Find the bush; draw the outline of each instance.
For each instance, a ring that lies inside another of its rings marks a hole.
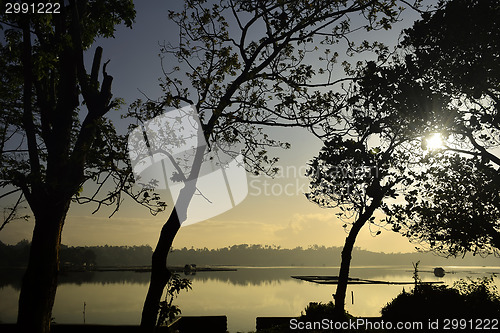
[[[456,318],[464,319],[485,318],[496,318],[500,317],[500,297],[493,283],[493,278],[485,278],[474,280],[461,280],[455,283],[452,287],[431,285],[419,282],[412,291],[408,292],[404,291],[381,309],[383,319],[390,320],[402,320],[447,318],[451,319]]]
[[[339,319],[335,319],[334,314],[334,305],[332,301],[326,304],[319,302],[311,302],[306,306],[305,310],[301,312],[301,316],[297,318],[299,322],[320,322],[324,319],[329,319],[337,321],[343,320],[347,320],[349,318],[353,318],[348,312],[344,311],[344,318]],[[287,318],[285,322],[279,316],[272,325],[272,327],[262,329],[262,328],[257,329],[259,333],[286,333],[297,332],[297,329],[290,329],[290,322]],[[307,329],[303,331],[310,333],[323,332],[331,332],[331,330],[326,330],[317,329],[311,330]],[[269,324],[269,320],[268,322],[265,324]]]
[[[302,317],[310,320],[328,318],[334,318],[334,310],[335,306],[331,300],[329,303],[324,304],[320,302],[319,303],[315,302],[310,302],[305,309],[305,313],[302,313]],[[346,319],[353,317],[346,311],[344,311],[344,315]]]

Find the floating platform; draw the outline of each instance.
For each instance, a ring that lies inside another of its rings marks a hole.
[[[312,282],[320,284],[338,284],[339,276],[291,276],[292,278],[301,280],[309,282]],[[373,280],[357,278],[348,278],[348,284],[373,284],[396,285],[412,285],[416,283],[414,281],[410,282],[388,281]],[[432,282],[421,282],[427,284],[440,284],[444,281],[434,281]]]

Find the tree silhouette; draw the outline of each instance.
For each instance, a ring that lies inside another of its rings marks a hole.
[[[496,169],[477,158],[466,158],[458,154],[450,155],[428,155],[422,163],[428,166],[418,170],[413,170],[407,175],[407,179],[412,183],[412,189],[405,194],[405,204],[393,206],[388,212],[393,218],[393,229],[400,232],[424,249],[433,251],[444,256],[451,256],[464,255],[468,252],[483,255],[493,254],[498,255],[500,247],[500,193],[499,189],[500,175]]]
[[[417,21],[414,26],[406,31],[401,47],[405,55],[403,63],[414,80],[423,82],[430,87],[434,94],[439,94],[445,103],[441,106],[441,110],[434,110],[432,116],[429,109],[418,110],[421,115],[428,116],[433,125],[443,130],[443,136],[448,137],[448,150],[474,156],[479,156],[500,166],[500,158],[490,151],[500,143],[500,78],[500,30],[496,19],[500,11],[497,0],[479,1],[450,0],[441,2],[438,10],[423,15],[421,20]]]
[[[357,236],[366,223],[374,235],[380,234],[383,227],[388,224],[384,221],[377,221],[374,212],[386,210],[391,206],[406,178],[405,174],[412,164],[414,151],[419,149],[419,145],[413,134],[414,121],[400,122],[397,109],[398,101],[390,98],[385,99],[372,89],[379,84],[372,77],[375,66],[372,62],[360,74],[360,78],[352,96],[349,100],[350,105],[336,115],[334,131],[330,133],[319,154],[310,163],[308,175],[311,180],[310,191],[306,196],[321,207],[337,209],[339,218],[348,232],[341,254],[341,262],[336,292],[334,296],[335,302],[335,314],[339,319],[344,316],[345,300],[352,254]],[[405,90],[399,97],[407,100],[411,99]],[[415,95],[424,91],[414,91]]]
[[[1,156],[0,185],[4,191],[0,198],[9,201],[11,195],[17,195],[12,208],[1,226],[20,216],[16,213],[26,200],[35,220],[28,266],[23,279],[19,302],[18,325],[21,332],[49,332],[52,308],[56,292],[61,235],[66,215],[72,201],[97,203],[97,209],[103,205],[120,205],[122,190],[147,206],[150,202],[131,192],[133,179],[125,150],[127,137],[118,135],[104,115],[120,106],[119,100],[113,100],[111,92],[112,78],[106,71],[107,61],[102,67],[102,81],[98,82],[103,48],[97,47],[90,74],[84,66],[84,53],[98,37],[113,37],[115,25],[123,23],[130,28],[135,16],[133,2],[123,0],[97,1],[72,1],[60,5],[60,13],[38,15],[30,13],[7,14],[4,10],[0,15],[4,36],[1,47],[0,124]],[[82,185],[89,180],[99,183],[97,192],[87,197]],[[115,186],[109,193],[99,196],[105,183]],[[163,205],[155,206],[153,200],[151,209],[162,209]]]
[[[178,107],[183,103],[193,104],[201,121],[202,133],[210,148],[241,143],[248,170],[273,174],[275,159],[268,155],[269,147],[288,147],[288,145],[271,139],[262,129],[274,126],[289,127],[293,126],[314,127],[320,132],[324,130],[319,124],[327,114],[333,113],[345,104],[344,93],[331,91],[321,92],[349,78],[334,76],[334,68],[340,53],[328,50],[330,45],[345,43],[341,48],[351,54],[368,49],[385,50],[380,43],[365,43],[359,46],[349,40],[349,34],[359,28],[370,30],[388,28],[397,18],[399,8],[391,1],[355,1],[351,3],[324,1],[313,2],[302,0],[278,1],[224,0],[212,5],[198,1],[187,1],[183,11],[170,13],[169,17],[178,25],[180,32],[178,45],[165,44],[162,49],[166,61],[170,55],[179,65],[165,71],[165,77],[161,85],[165,95],[159,100],[138,101],[130,111],[130,115],[145,120],[158,116],[165,107]],[[143,310],[141,325],[147,330],[153,330],[162,294],[170,275],[166,267],[168,251],[186,213],[177,205],[163,227],[153,255],[151,281]],[[189,171],[185,175],[186,183],[179,198],[188,203],[196,189],[196,183],[205,149],[197,149]],[[350,14],[361,14],[365,19],[357,26],[350,26]],[[320,66],[313,66],[309,59],[318,52],[324,52]]]
[[[464,255],[468,252],[484,254],[498,253],[498,173],[500,162],[497,152],[500,142],[499,84],[500,64],[500,54],[499,49],[500,35],[496,18],[500,9],[496,1],[471,1],[454,0],[440,2],[438,9],[431,13],[427,13],[409,29],[404,34],[400,47],[400,56],[391,64],[381,70],[379,75],[385,78],[376,89],[382,94],[398,94],[399,90],[409,87],[424,89],[429,93],[418,97],[420,107],[408,112],[408,105],[400,104],[400,121],[418,116],[423,121],[413,129],[423,137],[437,133],[443,138],[443,146],[422,158],[420,162],[422,169],[407,175],[413,190],[406,194],[406,203],[386,212],[395,216],[394,227],[396,231],[401,231],[411,239],[443,255]],[[424,149],[426,140],[421,140]]]
[[[382,229],[391,229],[401,232],[401,224],[396,223],[392,212],[398,209],[401,200],[394,200],[401,192],[407,198],[412,195],[417,196],[423,194],[414,188],[415,177],[410,176],[418,173],[420,168],[427,165],[431,156],[436,157],[436,153],[428,150],[426,144],[430,136],[436,133],[451,134],[453,129],[463,129],[463,126],[455,126],[458,122],[457,111],[449,106],[453,96],[437,90],[444,85],[436,83],[436,77],[420,76],[419,66],[412,61],[413,48],[406,52],[397,52],[384,64],[379,66],[373,62],[368,62],[359,72],[358,79],[352,87],[347,107],[328,119],[329,124],[324,147],[318,156],[310,164],[311,191],[308,195],[309,199],[326,208],[338,208],[340,218],[345,222],[344,227],[350,229],[344,246],[338,284],[335,299],[337,315],[342,316],[352,250],[359,231],[367,224],[376,227],[374,233],[378,234]],[[376,210],[390,215],[377,222],[374,215]],[[423,17],[428,17],[429,13],[423,13]],[[430,185],[429,181],[422,189]],[[449,149],[456,151],[457,147]]]

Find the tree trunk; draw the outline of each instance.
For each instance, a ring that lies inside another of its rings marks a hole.
[[[159,306],[164,289],[170,278],[171,274],[166,265],[168,253],[172,244],[174,238],[180,227],[180,223],[175,206],[167,221],[163,226],[155,249],[152,256],[152,266],[151,277],[149,286],[143,309],[141,321],[141,327],[143,332],[154,332],[156,324],[159,308]]]
[[[335,307],[334,309],[336,318],[341,319],[343,318],[345,309],[345,300],[348,282],[350,266],[352,255],[352,251],[358,234],[361,229],[365,224],[368,218],[360,219],[365,216],[361,216],[353,225],[347,237],[341,254],[341,263],[338,282],[335,295],[334,297],[335,301]]]
[[[39,205],[45,208],[35,215],[35,225],[33,233],[28,265],[22,281],[22,286],[19,299],[19,305],[17,323],[19,332],[42,333],[49,333],[52,314],[52,309],[55,298],[57,286],[57,277],[59,269],[59,254],[62,230],[70,202],[68,201],[54,207],[53,203],[61,200],[46,200],[46,205]]]
[[[341,255],[341,264],[339,274],[339,278],[334,298],[335,302],[334,314],[336,318],[343,318],[345,310],[345,300],[348,282],[350,266],[354,245],[358,234],[361,229],[372,216],[375,210],[380,206],[383,196],[383,192],[380,188],[372,201],[372,202],[354,223],[346,239]]]
[[[155,331],[159,310],[159,306],[164,289],[170,278],[171,274],[167,267],[167,259],[170,248],[182,222],[186,221],[188,206],[196,190],[196,180],[200,172],[204,154],[206,148],[205,137],[201,126],[198,130],[198,146],[189,176],[186,185],[181,189],[175,205],[172,212],[167,221],[163,226],[155,249],[152,256],[152,267],[150,283],[143,308],[141,323],[141,331],[150,333]]]

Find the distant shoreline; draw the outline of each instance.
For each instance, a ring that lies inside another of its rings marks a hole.
[[[313,246],[306,248],[299,247],[292,249],[281,248],[277,246],[268,246],[241,244],[217,249],[198,249],[192,248],[172,249],[169,255],[168,263],[175,271],[183,271],[186,264],[195,264],[201,267],[306,267],[339,267],[342,247],[335,247]],[[61,270],[72,271],[92,266],[96,268],[109,267],[130,267],[137,268],[143,271],[150,267],[153,250],[150,246],[101,246],[69,247],[62,244],[60,255],[60,264]],[[353,250],[351,266],[369,266],[402,265],[412,267],[412,263],[419,261],[421,266],[437,267],[442,266],[474,266],[479,267],[500,266],[500,259],[491,255],[485,258],[469,255],[464,258],[444,258],[428,252],[404,253],[385,253],[373,252],[358,248]],[[6,245],[0,242],[0,267],[12,267],[21,268],[27,264],[29,253],[29,242],[25,241],[14,245]]]
[[[188,269],[182,266],[168,266],[167,268],[172,272],[195,272],[218,271],[235,271],[238,269],[233,268],[213,266],[204,266]],[[92,271],[104,272],[109,271],[123,271],[146,272],[151,272],[151,266],[138,266],[134,267],[97,267],[91,270]]]

